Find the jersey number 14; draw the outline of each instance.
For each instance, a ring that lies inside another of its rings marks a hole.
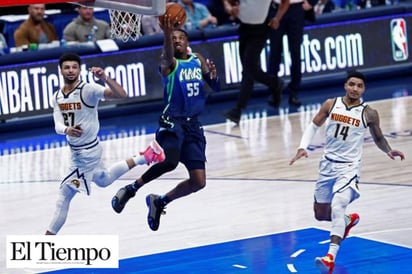
[[[340,124],[336,124],[336,128],[334,136],[336,138],[338,138],[340,134],[341,135],[343,140],[345,141],[348,135],[349,131],[349,126],[343,126]]]

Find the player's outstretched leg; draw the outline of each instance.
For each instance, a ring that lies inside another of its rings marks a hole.
[[[134,196],[137,191],[138,187],[135,183],[124,186],[119,190],[112,199],[111,205],[115,212],[121,213],[125,206],[128,201]],[[144,151],[139,153],[145,158],[146,163],[149,165],[153,163],[159,163],[165,160],[165,155],[162,147],[158,144],[156,140],[153,140],[148,147]]]
[[[149,227],[154,231],[158,230],[160,222],[160,216],[165,213],[164,209],[165,207],[161,205],[160,200],[160,195],[151,194],[147,196],[146,197],[146,203],[149,209],[148,216],[147,218]]]

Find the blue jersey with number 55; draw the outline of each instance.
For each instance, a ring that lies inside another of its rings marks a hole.
[[[176,59],[176,67],[168,76],[163,77],[164,87],[164,99],[165,107],[163,113],[165,116],[176,117],[194,117],[201,113],[204,109],[206,96],[204,90],[204,83],[202,74],[201,61],[194,55],[190,55],[188,59]]]

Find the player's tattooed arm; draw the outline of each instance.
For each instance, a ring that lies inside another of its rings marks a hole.
[[[381,130],[380,125],[379,116],[377,111],[368,107],[365,110],[366,117],[370,130],[370,132],[376,145],[383,151],[394,161],[395,157],[400,157],[401,161],[405,159],[405,157],[404,153],[398,150],[395,150],[391,148],[388,142],[384,136]]]
[[[380,121],[378,112],[374,109],[367,107],[365,110],[366,120],[368,124],[371,135],[375,143],[378,147],[380,149],[386,153],[388,153],[392,150],[389,144],[384,136],[380,127]]]

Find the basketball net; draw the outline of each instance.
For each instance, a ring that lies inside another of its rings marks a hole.
[[[142,14],[128,12],[111,9],[109,9],[109,13],[111,24],[110,23],[111,30],[111,34],[112,38],[120,39],[124,42],[131,40],[135,41],[142,35],[141,30],[141,24]]]

